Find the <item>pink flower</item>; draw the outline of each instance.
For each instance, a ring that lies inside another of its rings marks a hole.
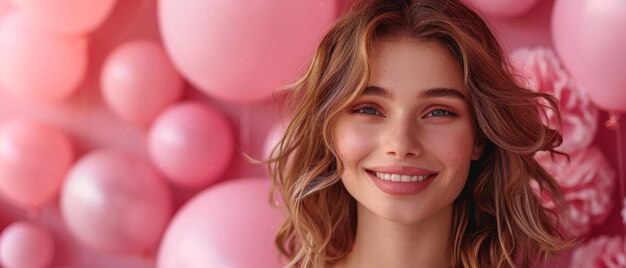
[[[598,147],[592,146],[585,150],[570,154],[570,162],[563,156],[555,155],[554,161],[549,154],[544,152],[538,153],[535,157],[540,164],[552,175],[561,188],[567,206],[566,211],[565,225],[560,226],[568,234],[579,237],[587,234],[593,225],[598,225],[604,222],[612,208],[611,196],[614,188],[616,174]],[[546,208],[556,212],[555,204],[546,194],[540,195],[542,204]]]
[[[517,80],[520,86],[527,88],[536,92],[542,92],[552,94],[559,101],[562,118],[562,133],[564,140],[562,145],[557,149],[569,153],[580,150],[589,146],[593,140],[596,131],[598,119],[598,111],[593,105],[583,90],[564,69],[559,59],[550,48],[522,48],[514,51],[510,57],[514,71],[520,75]],[[558,130],[558,124],[554,112],[547,110],[545,112],[548,120],[547,125]]]
[[[613,237],[601,236],[582,245],[574,251],[570,268],[626,268],[626,242],[620,237]]]

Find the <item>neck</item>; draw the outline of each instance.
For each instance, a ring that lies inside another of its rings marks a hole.
[[[391,221],[376,216],[363,207],[358,206],[357,210],[358,218],[355,242],[352,250],[338,266],[350,268],[355,267],[396,267],[400,268],[417,267],[450,267],[451,241],[452,204],[424,221],[413,224],[405,224]]]

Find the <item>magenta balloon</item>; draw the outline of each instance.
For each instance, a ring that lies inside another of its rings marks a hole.
[[[122,45],[114,50],[107,58],[102,70],[101,78],[101,86],[104,99],[111,109],[126,120],[145,126],[149,124],[164,108],[179,99],[182,95],[184,82],[174,68],[162,47],[154,42],[143,40],[136,40]]]
[[[337,10],[337,0],[309,0],[287,1],[274,0],[256,1],[239,0],[225,1],[160,0],[158,8],[159,23],[165,46],[182,75],[208,95],[225,100],[243,103],[251,102],[270,97],[273,90],[289,82],[293,82],[303,70],[323,35],[335,21]]]
[[[231,180],[211,187],[195,196],[179,210],[168,227],[161,245],[157,258],[157,268],[189,268],[222,267],[242,268],[251,267],[281,267],[286,263],[281,263],[278,251],[274,245],[274,237],[284,218],[282,213],[269,205],[268,198],[271,181],[266,178],[252,178]]]
[[[99,150],[88,154],[78,161],[68,175],[67,180],[62,189],[60,202],[63,218],[69,230],[82,243],[90,247],[101,251],[122,254],[144,254],[155,250],[172,213],[172,204],[170,190],[166,183],[146,160],[129,154],[111,150]]]
[[[61,35],[48,32],[28,22],[22,13],[15,11],[6,15],[0,26],[0,81],[3,88],[14,95],[29,99],[43,101],[56,101],[66,98],[74,92],[85,76],[87,65],[87,42],[84,37]]]
[[[0,193],[5,199],[22,208],[29,209],[41,206],[52,200],[56,195],[64,178],[74,159],[73,149],[69,139],[62,131],[51,125],[33,120],[23,119],[14,119],[0,125]]]
[[[49,267],[53,259],[55,250],[54,241],[51,235],[47,230],[40,226],[29,222],[19,221],[21,222],[15,222],[5,228],[0,236],[0,262],[4,268],[44,268]]]
[[[525,13],[535,6],[540,0],[464,0],[466,3],[476,9],[483,14],[495,17],[508,18],[515,17],[521,15]]]
[[[624,29],[626,25],[626,1],[620,0],[560,0],[555,3],[552,19],[552,31],[555,47],[564,64],[570,72],[584,88],[594,104],[605,110],[626,112],[626,76],[624,72],[626,68],[626,54],[624,50],[626,46],[626,35]]]
[[[184,187],[202,187],[215,182],[229,166],[234,153],[234,144],[233,131],[228,121],[217,109],[198,101],[189,101],[176,104],[166,109],[155,121],[149,134],[149,148],[152,159],[160,170],[171,182]]]
[[[54,31],[66,34],[86,34],[98,28],[107,18],[115,6],[116,0],[59,0],[51,1],[29,0],[13,0],[19,8],[25,12],[31,20],[42,26]]]

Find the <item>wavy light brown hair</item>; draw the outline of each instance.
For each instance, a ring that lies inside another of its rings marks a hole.
[[[555,222],[550,219],[558,218],[542,208],[530,185],[530,181],[536,181],[543,192],[562,205],[562,197],[555,181],[532,157],[538,151],[557,152],[553,149],[563,141],[560,133],[542,124],[542,110],[551,109],[558,113],[557,103],[552,96],[527,90],[516,85],[514,77],[497,41],[483,20],[472,10],[453,0],[367,0],[358,2],[342,16],[321,42],[305,75],[288,89],[291,97],[291,120],[283,137],[268,160],[274,187],[278,188],[289,215],[276,236],[276,243],[281,253],[291,260],[287,266],[306,267],[324,267],[334,264],[348,254],[354,242],[357,227],[355,201],[346,190],[340,180],[344,168],[335,151],[332,136],[337,115],[361,95],[369,79],[369,57],[377,41],[388,38],[407,37],[422,41],[438,43],[447,49],[461,67],[468,99],[476,121],[478,138],[485,148],[481,159],[472,162],[467,183],[461,194],[454,202],[451,263],[456,267],[528,267],[539,257],[546,258],[571,245],[559,232]]]

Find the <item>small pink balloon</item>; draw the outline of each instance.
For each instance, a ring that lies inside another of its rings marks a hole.
[[[166,231],[157,256],[157,268],[193,268],[216,267],[282,267],[285,263],[279,257],[279,253],[274,244],[274,237],[284,218],[284,214],[269,204],[268,198],[271,182],[268,178],[249,178],[232,180],[216,185],[207,189],[195,196],[184,205],[175,216]]]
[[[122,45],[114,50],[107,58],[102,70],[101,78],[101,85],[104,99],[111,109],[126,120],[145,126],[149,124],[164,108],[180,98],[183,91],[183,81],[174,68],[161,46],[151,41],[137,40]]]
[[[92,248],[105,252],[120,254],[144,254],[149,253],[156,249],[162,234],[172,214],[172,204],[170,190],[167,184],[158,174],[148,161],[132,155],[112,150],[99,150],[88,154],[78,161],[68,175],[67,180],[62,189],[60,203],[63,218],[70,232],[82,243]]]
[[[17,10],[6,15],[0,26],[0,82],[3,88],[14,95],[28,99],[47,102],[60,100],[66,98],[74,92],[85,76],[87,65],[87,43],[85,37],[72,36],[55,34],[44,30],[27,21],[23,14]]]
[[[87,1],[81,0],[60,0],[50,1],[28,0],[13,0],[17,6],[25,12],[31,20],[42,26],[59,33],[76,35],[81,34],[86,34],[98,28],[107,18],[115,6],[116,0],[91,0]]]
[[[56,195],[64,178],[74,159],[74,154],[70,140],[62,131],[51,125],[45,123],[27,119],[14,119],[0,125],[0,195],[15,205],[25,209],[32,209],[43,205],[52,200]]]
[[[53,239],[51,235],[47,230],[40,226],[29,222],[20,221],[13,223],[4,229],[0,237],[0,262],[4,268],[41,268],[50,267],[52,261],[54,257],[55,248]]]
[[[523,14],[527,12],[537,4],[540,0],[464,0],[466,3],[486,15],[497,17],[505,18],[509,18],[518,16]]]
[[[552,31],[555,47],[564,64],[570,72],[585,89],[593,102],[600,108],[611,111],[626,112],[626,76],[624,72],[626,68],[626,54],[624,50],[626,46],[626,35],[624,31],[626,24],[626,1],[620,0],[560,0],[555,3],[552,19]]]
[[[181,74],[202,91],[210,96],[233,102],[246,103],[257,101],[270,97],[273,91],[289,82],[293,82],[303,70],[323,36],[334,22],[337,14],[337,0],[310,0],[288,1],[275,0],[255,1],[237,0],[225,1],[167,0],[158,1],[158,18],[165,47]]]
[[[229,166],[234,153],[234,144],[233,131],[228,121],[217,109],[198,101],[189,101],[180,104],[176,104],[166,109],[155,121],[149,134],[149,150],[152,159],[160,170],[174,184],[185,187],[203,187],[215,182]]]

